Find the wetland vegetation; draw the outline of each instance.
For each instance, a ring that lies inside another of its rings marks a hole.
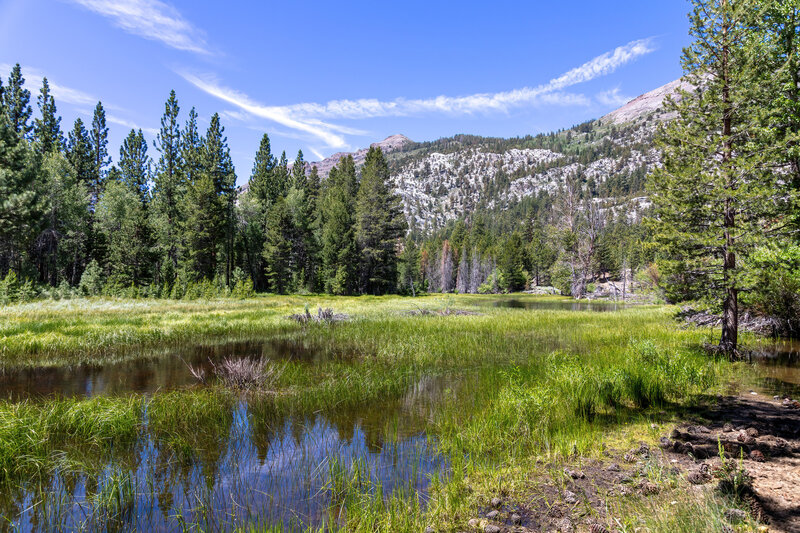
[[[462,526],[496,494],[522,501],[546,466],[588,460],[644,442],[654,443],[665,426],[712,395],[745,386],[756,373],[746,365],[707,355],[697,347],[710,340],[708,331],[678,327],[673,306],[639,306],[612,311],[558,309],[564,299],[519,295],[493,298],[465,295],[411,299],[399,297],[309,298],[284,296],[188,302],[103,299],[16,305],[2,308],[3,381],[10,388],[18,378],[17,396],[0,403],[2,514],[7,527],[33,531],[58,521],[68,529],[82,527],[157,529],[338,529],[350,531],[391,531],[452,530]],[[212,365],[239,358],[280,367],[258,386],[239,389],[217,380],[195,381],[190,367],[210,359]],[[653,532],[671,529],[669,502],[658,497],[641,501],[609,500],[608,524],[619,520],[628,531],[647,523]],[[349,316],[349,321],[301,323],[287,318],[309,304],[332,308]],[[712,496],[686,505],[703,507],[702,515],[687,511],[685,531],[699,520],[719,520],[727,505]],[[69,388],[24,387],[49,373],[80,376]],[[128,375],[112,387],[115,366]],[[686,498],[677,487],[669,498]],[[136,364],[150,369],[136,376]]]

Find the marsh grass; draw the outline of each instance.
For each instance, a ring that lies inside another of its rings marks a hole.
[[[96,300],[13,306],[0,310],[0,360],[6,365],[108,364],[115,359],[152,356],[152,347],[182,342],[210,343],[273,337],[348,354],[315,362],[289,361],[267,379],[258,370],[243,372],[256,380],[232,378],[231,383],[269,382],[274,394],[243,397],[220,385],[154,394],[153,398],[125,397],[0,404],[0,476],[10,482],[48,476],[73,455],[69,450],[85,446],[103,451],[131,446],[144,431],[157,449],[180,465],[204,464],[207,476],[216,476],[243,400],[249,402],[248,415],[258,453],[266,455],[275,425],[287,415],[298,421],[323,413],[330,417],[366,406],[402,405],[414,390],[437,378],[448,383],[432,405],[422,407],[417,415],[437,453],[446,459],[447,468],[431,476],[425,495],[416,490],[418,478],[386,494],[365,463],[328,462],[324,487],[332,504],[323,526],[332,531],[421,531],[430,525],[447,530],[465,522],[490,493],[523,490],[540,458],[552,461],[598,456],[609,446],[623,446],[622,440],[657,439],[647,428],[654,418],[675,416],[744,374],[743,366],[712,358],[693,348],[703,343],[703,332],[678,329],[672,319],[675,309],[651,307],[631,308],[612,313],[528,310],[487,306],[485,297],[462,296],[407,299],[390,297],[330,298],[261,297],[242,301],[177,302]],[[714,501],[676,521],[661,515],[647,518],[655,531],[689,531],[691,526],[715,523]],[[310,298],[315,305],[333,307],[353,318],[349,322],[299,324],[285,317],[304,308]],[[197,521],[214,525],[211,504],[198,494]],[[405,438],[397,428],[387,425],[383,441],[391,443]],[[481,314],[438,314],[443,307],[476,310]],[[619,504],[619,516],[635,516],[637,511]],[[411,306],[434,313],[409,316]],[[270,524],[257,524],[255,530],[280,531]],[[298,525],[296,529],[323,527],[314,522]],[[126,501],[121,488],[111,500]],[[669,513],[669,505],[653,512]]]

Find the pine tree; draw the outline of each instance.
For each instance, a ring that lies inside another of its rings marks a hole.
[[[30,123],[32,113],[32,109],[30,103],[30,91],[24,88],[25,80],[18,62],[12,69],[11,73],[8,79],[8,83],[3,93],[4,104],[5,110],[9,123],[15,132],[23,138],[27,138],[33,127]]]
[[[82,121],[79,117],[75,122],[73,128],[68,135],[66,150],[66,155],[75,172],[76,179],[85,184],[91,193],[91,188],[95,174],[94,169],[94,159],[89,134],[85,128]]]
[[[219,200],[218,202],[219,210],[215,214],[218,243],[221,249],[225,263],[224,273],[226,286],[230,286],[234,260],[233,253],[234,236],[233,232],[235,227],[234,212],[236,197],[236,178],[226,138],[224,134],[224,129],[221,125],[219,115],[215,113],[212,117],[205,139],[202,154],[202,172],[210,176]]]
[[[261,140],[259,148],[256,154],[253,168],[248,187],[250,193],[263,208],[265,215],[268,207],[276,202],[284,193],[276,183],[274,179],[274,170],[277,162],[271,151],[270,141],[268,135],[264,134]]]
[[[362,293],[373,294],[381,294],[394,290],[397,283],[397,247],[406,227],[400,199],[390,188],[388,167],[382,151],[379,147],[371,147],[367,154],[358,191],[356,205],[356,239],[360,256],[360,289]]]
[[[273,292],[284,293],[289,290],[292,279],[292,220],[284,199],[280,198],[271,208],[269,212],[266,236],[263,253],[269,289]]]
[[[61,121],[61,117],[57,116],[57,111],[55,101],[51,93],[47,78],[45,76],[38,100],[38,105],[41,116],[34,121],[34,135],[39,152],[43,154],[61,151],[64,143],[63,136],[60,125]]]
[[[153,182],[153,215],[156,227],[165,280],[169,285],[173,283],[178,267],[180,245],[178,226],[180,218],[180,205],[185,194],[185,187],[182,151],[182,140],[178,117],[180,109],[174,89],[165,104],[165,110],[161,120],[161,127],[154,145],[160,154]]]
[[[146,206],[149,202],[149,181],[151,161],[147,153],[147,143],[141,130],[137,131],[132,129],[124,140],[120,150],[119,170],[120,176],[120,181],[124,184],[134,193],[141,204]]]
[[[351,294],[356,291],[358,280],[358,256],[355,239],[354,216],[354,193],[357,186],[354,161],[351,155],[340,159],[338,166],[332,169],[325,184],[321,208],[321,249],[322,275],[325,285],[325,291],[334,294]]]
[[[785,192],[777,175],[764,160],[765,150],[751,140],[759,137],[753,117],[759,113],[753,106],[758,100],[759,87],[757,61],[749,36],[757,11],[748,1],[718,0],[695,0],[690,29],[695,42],[683,52],[684,79],[694,88],[680,92],[680,101],[668,103],[667,109],[678,115],[661,133],[659,143],[662,150],[664,166],[653,174],[650,188],[657,211],[657,238],[671,254],[671,260],[663,262],[672,278],[671,287],[685,287],[692,293],[721,303],[723,315],[720,349],[729,354],[737,353],[739,293],[744,289],[741,266],[756,245],[766,239],[773,228],[771,221],[778,219]]]
[[[93,206],[99,198],[103,191],[106,174],[106,167],[111,163],[111,159],[108,154],[108,129],[106,123],[105,111],[100,101],[95,107],[90,135],[93,159],[93,178],[90,184],[91,194],[92,192]]]
[[[44,207],[38,184],[39,160],[29,148],[27,143],[19,136],[14,126],[10,124],[6,116],[0,116],[0,276],[5,277],[10,268],[20,272],[23,262],[23,255],[38,231],[42,218]]]
[[[218,240],[220,229],[219,214],[221,210],[220,202],[211,173],[201,172],[189,185],[186,196],[185,208],[184,237],[186,241],[186,271],[195,279],[213,279],[216,273]]]

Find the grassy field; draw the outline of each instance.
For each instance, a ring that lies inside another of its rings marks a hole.
[[[162,457],[177,464],[220,460],[235,423],[237,405],[246,404],[253,428],[290,416],[296,419],[322,412],[334,419],[339,413],[400,402],[420,379],[444,379],[454,384],[418,417],[413,429],[427,435],[448,467],[432,473],[428,491],[422,496],[410,486],[384,493],[357,462],[328,464],[323,488],[329,500],[328,527],[352,531],[456,531],[495,495],[522,502],[556,465],[590,460],[645,442],[654,443],[670,423],[714,393],[735,387],[747,370],[743,366],[708,357],[698,349],[708,333],[678,327],[671,307],[635,307],[616,312],[537,311],[493,306],[494,300],[561,301],[557,298],[464,296],[334,298],[305,296],[210,301],[80,300],[26,304],[0,309],[0,362],[5,370],[78,364],[105,365],[138,358],[167,357],[171,347],[189,343],[220,343],[268,337],[290,339],[329,355],[314,363],[286,361],[266,389],[242,394],[217,385],[142,395],[0,403],[0,485],[5,496],[0,510],[10,523],[25,493],[46,503],[54,498],[53,479],[71,475],[95,476],[94,518],[104,524],[128,523],[139,504],[159,492],[153,481],[132,480],[130,467],[145,435]],[[654,470],[651,477],[668,489],[649,499],[608,501],[603,520],[623,531],[715,531],[729,502],[711,494],[693,498],[673,477]],[[301,324],[285,318],[306,308],[329,307],[351,318],[338,324]],[[206,522],[194,515],[200,529],[216,529],[213,505],[207,502]],[[400,441],[409,433],[386,427],[381,439]],[[250,517],[251,528],[266,531],[280,526]]]

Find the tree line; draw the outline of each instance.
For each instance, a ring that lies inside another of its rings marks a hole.
[[[380,294],[397,290],[399,251],[406,228],[400,201],[389,185],[389,170],[381,148],[371,148],[359,174],[351,157],[343,158],[322,183],[315,167],[309,173],[301,151],[290,165],[285,154],[273,156],[268,135],[263,135],[247,187],[242,190],[236,187],[236,174],[219,114],[214,114],[205,133],[199,131],[197,113],[193,107],[183,121],[175,91],[170,92],[155,140],[150,146],[141,130],[131,130],[123,141],[115,162],[109,153],[107,123],[102,103],[97,104],[90,125],[78,117],[65,138],[49,82],[44,77],[37,101],[39,113],[35,118],[21,68],[16,64],[0,90],[0,276],[5,301],[47,293],[56,296],[76,291],[89,295],[101,294],[176,298],[259,291],[286,292],[329,292],[335,294]]]

